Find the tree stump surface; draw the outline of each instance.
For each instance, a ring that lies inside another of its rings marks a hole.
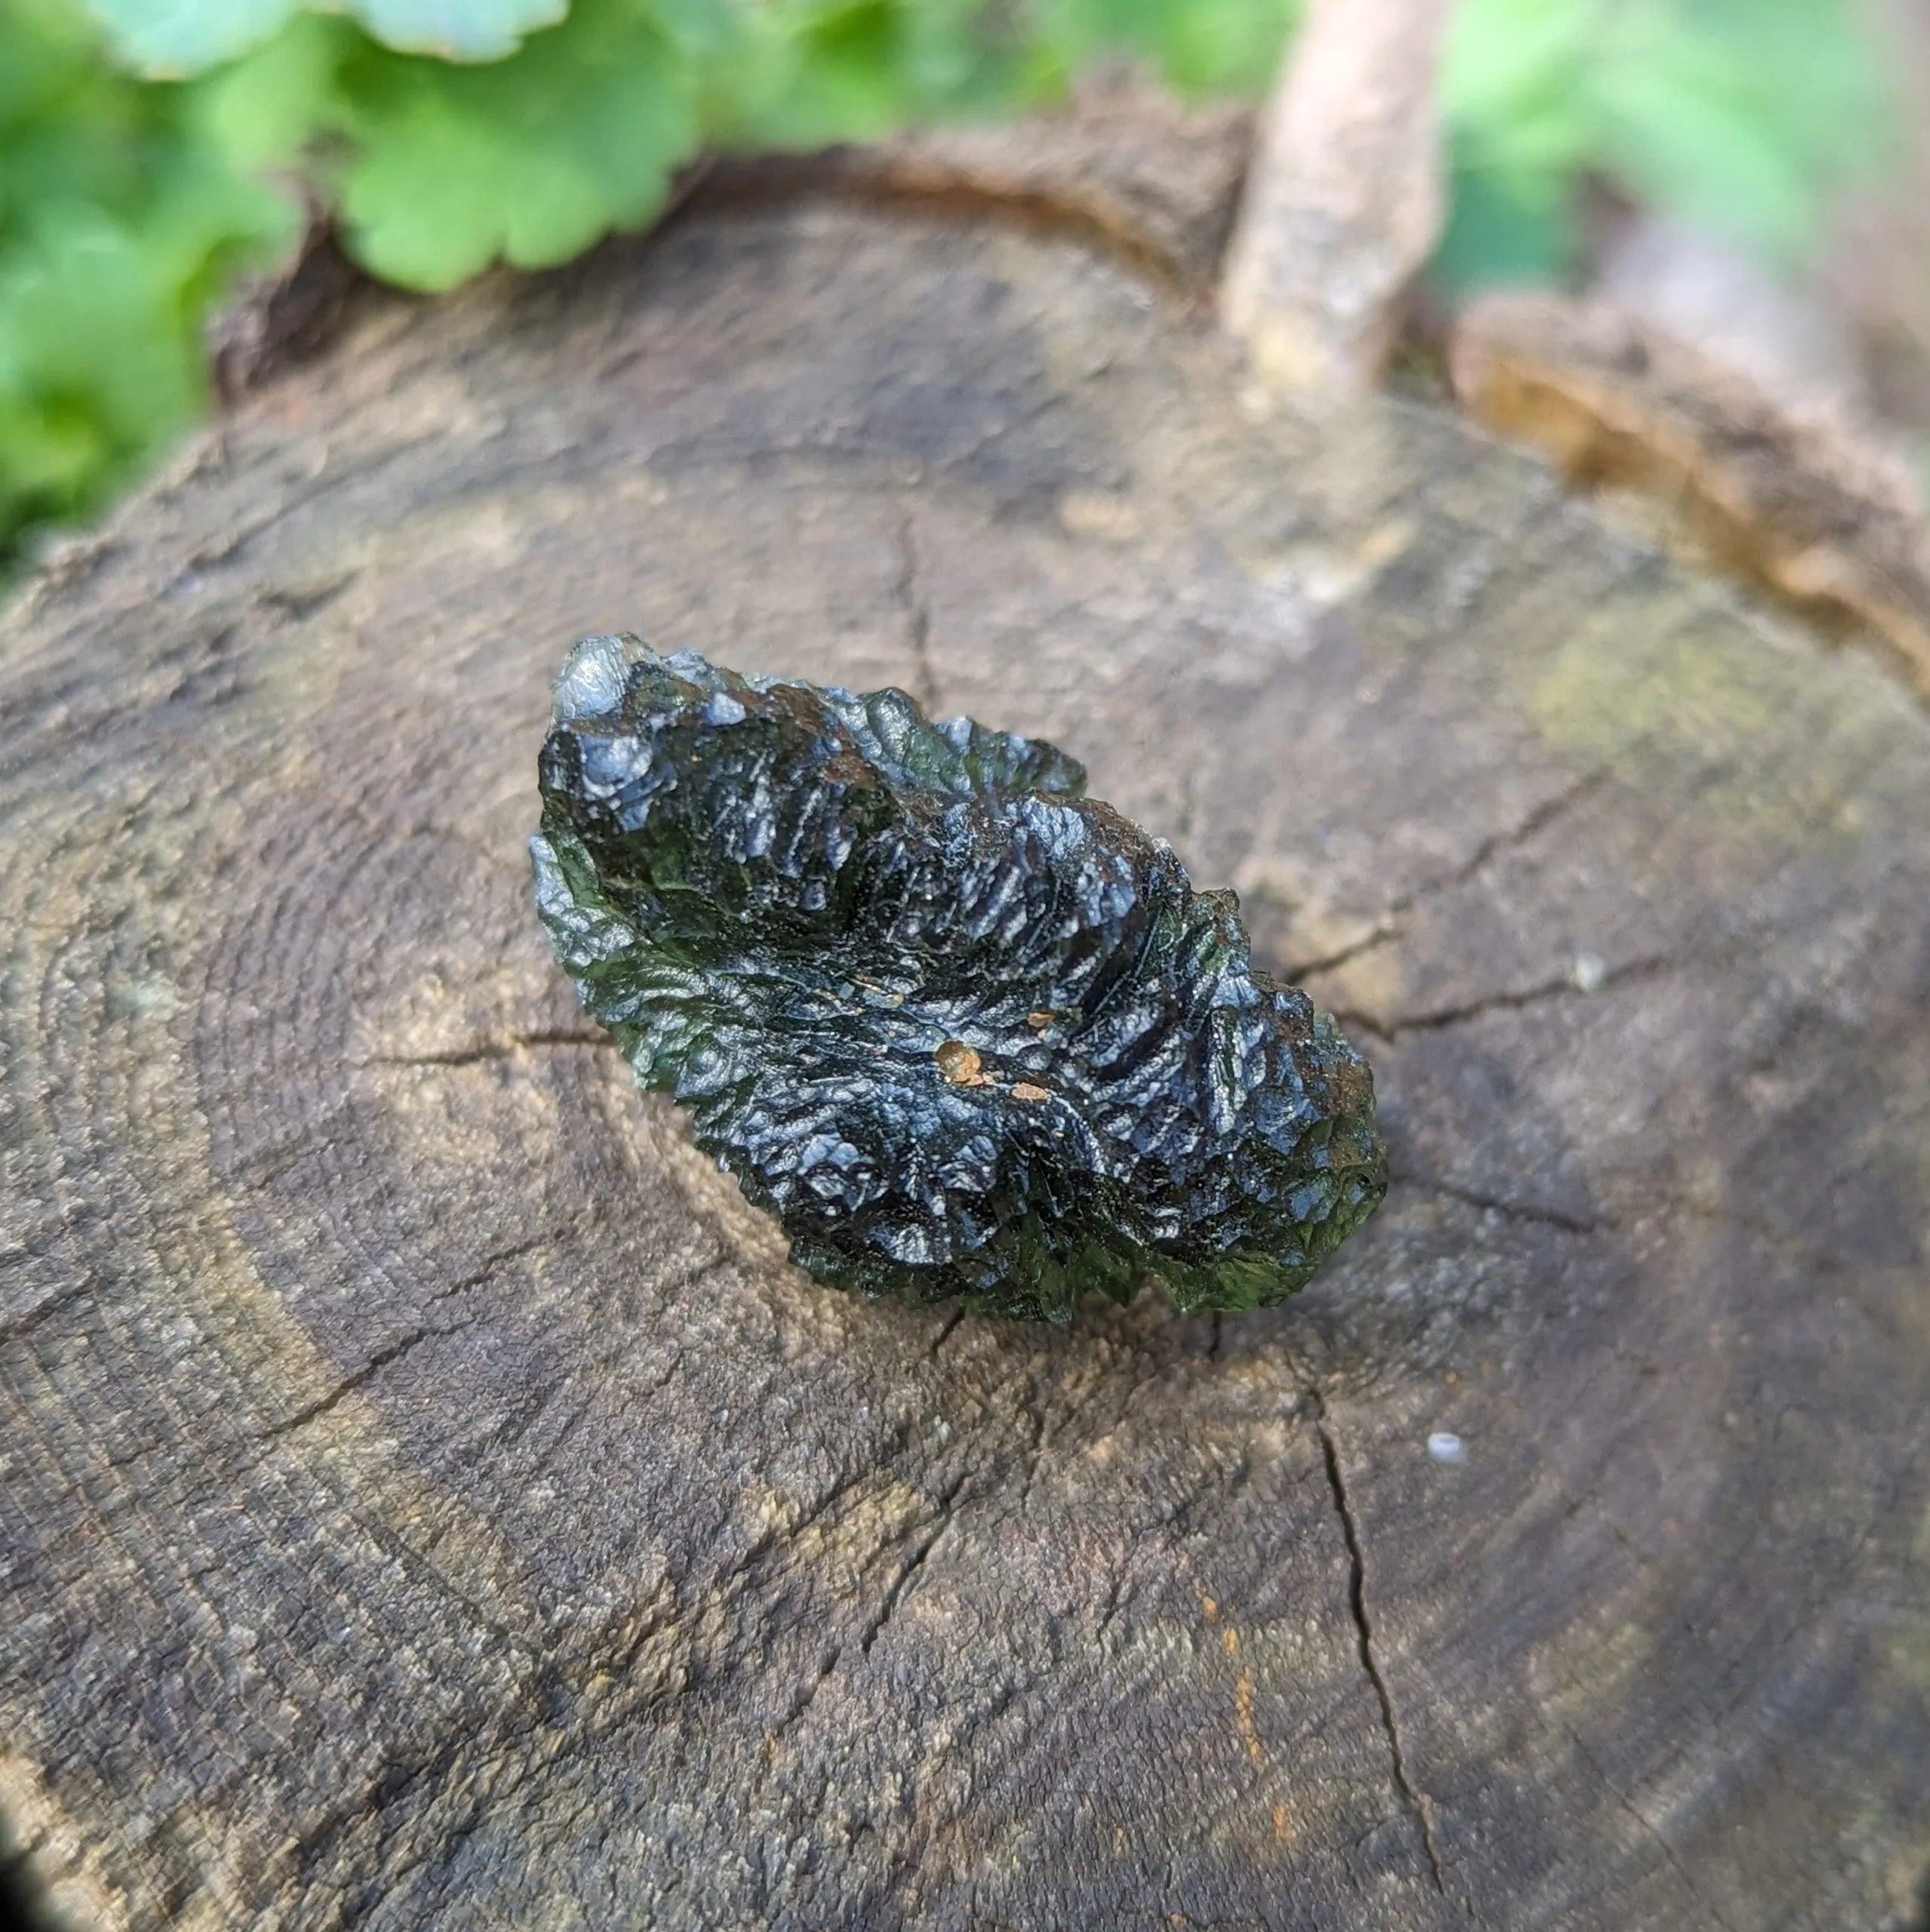
[[[1050,235],[818,201],[705,211],[546,278],[497,278],[435,303],[364,291],[330,351],[247,399],[193,460],[32,588],[0,625],[6,1232],[0,1252],[0,1806],[48,1908],[78,1927],[890,1927],[1858,1928],[1918,1923],[1930,1820],[1930,719],[1873,665],[1759,616],[1603,527],[1540,469],[1433,408],[1379,400],[1323,426],[1266,412],[1214,329],[1117,262]],[[1053,1331],[859,1302],[813,1284],[580,1014],[537,929],[525,854],[549,678],[578,633],[616,627],[754,671],[880,686],[1054,740],[1089,764],[1094,792],[1175,841],[1200,882],[1241,890],[1259,955],[1343,1014],[1376,1063],[1395,1180],[1381,1216],[1292,1303],[1255,1316],[1182,1320],[1154,1295]]]

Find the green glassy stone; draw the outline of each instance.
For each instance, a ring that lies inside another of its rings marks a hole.
[[[641,1085],[669,1093],[691,1115],[696,1140],[788,1234],[793,1260],[823,1283],[926,1305],[952,1297],[1003,1315],[1064,1321],[1088,1290],[1123,1301],[1155,1278],[1182,1311],[1265,1306],[1290,1294],[1376,1208],[1387,1187],[1369,1069],[1329,1017],[1255,968],[1232,894],[1195,891],[1172,850],[1083,793],[1083,769],[1056,749],[955,718],[933,722],[900,691],[861,694],[732,673],[687,651],[667,657],[629,635],[582,640],[557,681],[554,723],[540,757],[541,829],[532,842],[539,915],[586,1008],[614,1034]]]

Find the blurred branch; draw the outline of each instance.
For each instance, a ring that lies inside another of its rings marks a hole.
[[[1246,341],[1258,374],[1277,386],[1339,400],[1365,393],[1376,384],[1397,336],[1406,293],[1438,241],[1444,214],[1436,82],[1452,0],[1314,0],[1265,114],[1227,261],[1220,306],[1225,325]]]

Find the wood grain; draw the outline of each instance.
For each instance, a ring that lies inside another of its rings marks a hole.
[[[820,203],[706,214],[547,278],[496,279],[434,304],[364,292],[329,353],[253,395],[193,459],[30,590],[0,626],[6,1223],[0,1287],[0,1805],[50,1906],[75,1927],[1812,1928],[1909,1924],[1930,1854],[1930,720],[1873,666],[1824,652],[1603,530],[1539,469],[1433,411],[1379,401],[1319,428],[1243,406],[1231,348],[1119,265],[1050,237]],[[1095,789],[1243,893],[1259,948],[1362,1028],[1379,1071],[1397,1180],[1383,1214],[1296,1303],[1262,1316],[1187,1322],[1153,1300],[1050,1332],[855,1302],[807,1281],[578,1014],[536,928],[524,855],[549,676],[578,632],[622,626],[754,670],[880,685],[1054,739],[1090,764]]]

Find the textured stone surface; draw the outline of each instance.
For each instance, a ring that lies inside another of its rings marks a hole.
[[[1297,1288],[1381,1201],[1387,1182],[1367,1065],[1302,994],[1255,970],[1232,894],[1194,893],[1175,853],[1083,793],[1084,769],[1053,748],[954,717],[935,724],[897,688],[859,695],[795,681],[744,678],[687,651],[668,660],[632,636],[583,639],[558,680],[555,723],[540,760],[543,829],[532,842],[539,909],[587,1008],[612,1029],[641,1084],[670,1093],[692,1112],[697,1140],[791,1235],[791,1258],[825,1282],[926,1305],[955,1297],[986,1313],[1066,1321],[1089,1290],[1126,1303],[1151,1275],[1185,1312],[1271,1306]]]

